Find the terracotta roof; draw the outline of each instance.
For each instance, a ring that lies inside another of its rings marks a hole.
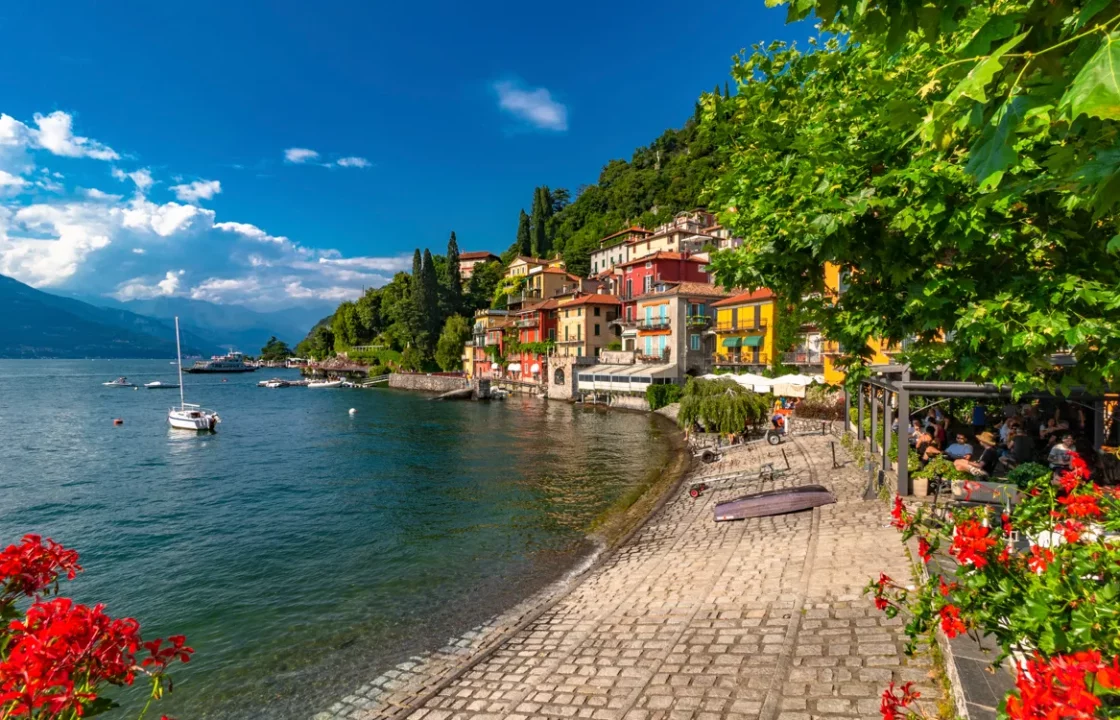
[[[614,267],[623,267],[647,262],[658,259],[679,261],[683,260],[695,262],[703,264],[707,262],[706,260],[697,258],[693,255],[687,255],[679,252],[665,251],[659,251],[652,254],[633,259],[624,263],[619,263]]]
[[[459,257],[460,261],[469,260],[476,260],[491,257],[498,258],[498,256],[488,251],[474,251],[470,252],[460,253]]]
[[[527,256],[517,256],[513,261],[520,260],[524,261],[530,264],[548,265],[550,261],[545,259],[535,258]]]
[[[585,295],[569,302],[564,303],[558,307],[567,307],[575,305],[593,304],[612,305],[620,305],[621,301],[617,296],[599,293]]]
[[[732,306],[746,303],[762,301],[771,299],[775,297],[773,292],[767,288],[762,288],[752,292],[745,292],[728,298],[713,304],[712,307],[721,307]]]
[[[708,283],[688,282],[677,282],[671,284],[672,286],[662,291],[654,291],[639,296],[634,300],[640,300],[650,298],[676,296],[694,296],[724,298],[728,297],[729,293],[714,285]]]
[[[652,234],[652,231],[638,226],[631,226],[600,239],[600,244],[617,237],[625,234],[638,232],[639,233]]]
[[[558,306],[558,301],[555,299],[548,299],[523,308],[514,314],[523,315],[539,311],[554,309]]]

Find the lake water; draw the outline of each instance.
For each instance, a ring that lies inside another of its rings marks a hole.
[[[620,494],[669,463],[673,442],[660,418],[515,397],[503,403],[431,402],[424,395],[388,390],[262,389],[255,383],[273,375],[296,377],[296,372],[268,370],[229,376],[186,376],[187,400],[218,410],[224,420],[215,436],[169,430],[165,414],[178,392],[105,388],[100,384],[123,374],[139,385],[156,379],[174,382],[174,365],[164,361],[0,361],[0,544],[12,543],[26,532],[41,533],[80,551],[85,572],[63,589],[81,602],[105,602],[111,614],[137,616],[147,637],[183,632],[196,651],[195,660],[175,672],[175,693],[157,709],[182,718],[307,718],[407,656],[434,649],[555,580],[593,550],[586,529]]]

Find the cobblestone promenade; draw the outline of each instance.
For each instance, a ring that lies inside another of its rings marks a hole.
[[[781,450],[787,453],[793,472],[776,480],[740,482],[736,487],[710,489],[695,501],[687,495],[688,483],[626,544],[573,586],[523,604],[487,627],[416,663],[405,663],[316,716],[314,720],[404,718],[411,720],[569,718],[605,720],[806,720],[821,718],[879,717],[879,696],[889,681],[914,681],[927,699],[937,698],[926,659],[905,658],[900,620],[887,620],[860,591],[870,578],[884,572],[898,579],[911,577],[904,553],[883,502],[862,500],[864,480],[851,465],[833,471],[828,437],[803,437],[776,448],[757,446],[732,450],[721,462],[694,469],[694,477],[757,469],[765,461],[784,467]],[[811,482],[824,484],[838,496],[838,504],[792,515],[730,523],[713,523],[713,503],[745,493]]]

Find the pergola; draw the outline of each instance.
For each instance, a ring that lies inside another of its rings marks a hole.
[[[857,439],[861,440],[869,439],[872,458],[879,454],[877,475],[881,484],[890,472],[889,448],[894,412],[906,414],[899,418],[896,441],[898,449],[897,476],[897,492],[902,495],[910,494],[909,472],[906,458],[909,436],[910,399],[919,396],[940,401],[953,398],[986,399],[1012,399],[1013,395],[1010,387],[957,381],[912,379],[908,365],[871,365],[871,376],[861,382],[857,402]],[[1030,392],[1019,396],[1020,400],[1057,400],[1079,404],[1093,412],[1093,443],[1096,448],[1103,446],[1105,421],[1104,412],[1105,395],[1091,393],[1082,388],[1072,388],[1068,394],[1060,396],[1047,392]],[[879,403],[876,398],[878,391],[882,392],[882,439],[876,437],[876,430],[879,426]],[[852,400],[850,393],[845,389],[845,422],[849,423]],[[863,422],[870,403],[871,438],[865,437]],[[892,399],[896,409],[892,408]]]

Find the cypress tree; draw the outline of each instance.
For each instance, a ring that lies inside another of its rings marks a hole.
[[[527,256],[532,255],[532,245],[530,227],[530,219],[523,209],[521,209],[519,219],[516,242],[517,254]]]
[[[433,259],[429,250],[425,248],[421,273],[420,294],[423,299],[423,313],[421,317],[423,324],[423,339],[420,344],[425,350],[426,354],[431,354],[442,325],[442,320],[440,316],[438,298],[439,286]]]
[[[551,198],[547,187],[539,187],[535,189],[532,222],[532,253],[534,257],[545,258],[550,250],[550,243],[548,235],[548,221],[551,214]]]
[[[721,97],[720,89],[718,84],[717,82],[714,89],[713,94],[716,100],[718,101]]]
[[[728,83],[726,80],[724,84],[723,95],[724,99],[728,99],[730,98],[729,87]]]
[[[459,313],[462,303],[463,289],[459,266],[459,259],[460,255],[455,232],[451,231],[447,249],[447,295],[448,315],[453,315]]]
[[[426,311],[421,291],[422,261],[420,250],[416,248],[414,253],[411,279],[409,285],[410,301],[407,322],[410,332],[415,341],[423,329],[423,321]]]

